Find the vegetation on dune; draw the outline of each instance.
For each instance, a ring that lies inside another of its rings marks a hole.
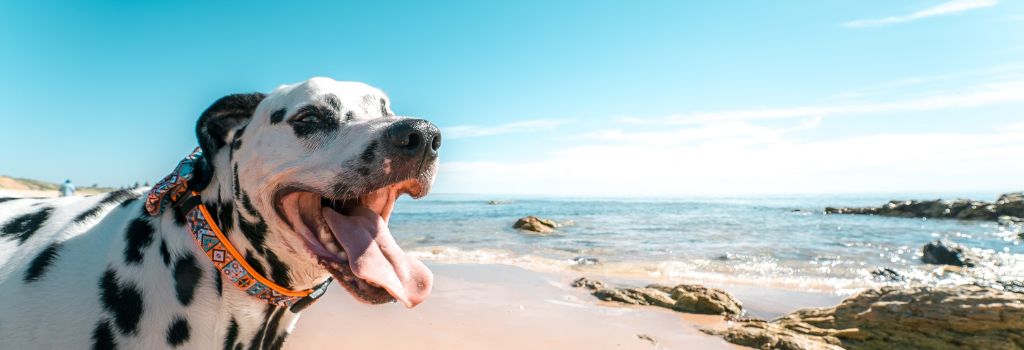
[[[40,180],[12,177],[4,175],[0,175],[0,189],[21,190],[52,191],[58,191],[60,184]],[[95,184],[88,186],[78,186],[77,191],[84,193],[99,193],[112,191],[117,189],[112,187],[102,187]]]

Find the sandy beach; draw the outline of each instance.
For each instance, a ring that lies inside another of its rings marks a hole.
[[[729,324],[722,317],[679,313],[653,307],[629,307],[599,301],[584,291],[569,286],[575,274],[537,272],[506,265],[436,264],[429,264],[437,278],[431,298],[414,309],[408,310],[396,304],[377,306],[361,305],[340,288],[333,286],[322,300],[303,314],[287,344],[286,349],[325,348],[327,344],[386,349],[416,348],[427,349],[746,349],[700,332],[698,328],[723,328]],[[726,288],[744,302],[752,316],[773,317],[800,307],[832,305],[842,297],[831,295],[742,287]],[[642,283],[628,280],[611,280],[615,283]]]

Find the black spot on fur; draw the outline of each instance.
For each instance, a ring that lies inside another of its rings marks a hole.
[[[363,176],[368,176],[370,173],[370,169],[367,167],[359,167],[357,170],[358,173]]]
[[[98,322],[93,332],[92,337],[93,342],[92,347],[93,350],[114,350],[118,348],[115,342],[114,336],[109,320],[104,319]]]
[[[271,270],[271,279],[277,284],[286,288],[291,288],[291,283],[289,275],[290,268],[281,261],[273,251],[267,249],[266,254],[266,258]]]
[[[274,343],[276,343],[278,334],[277,331],[280,325],[280,321],[286,309],[282,307],[277,309],[271,318],[264,333],[265,333],[264,337],[263,344],[264,349],[269,349],[273,347]]]
[[[276,339],[273,343],[269,348],[271,350],[279,350],[283,348],[284,343],[286,339],[289,334],[286,332],[282,332],[278,334]]]
[[[253,205],[251,201],[251,199],[248,195],[248,194],[243,191],[242,196],[241,195],[243,208],[250,214],[254,215],[258,215],[258,212]]]
[[[235,211],[234,206],[231,202],[224,202],[220,204],[220,211],[218,215],[218,225],[222,232],[228,232],[233,229],[234,221],[234,215]]]
[[[165,240],[164,241],[162,237],[161,240],[159,248],[159,252],[165,266],[169,266],[170,264],[170,254],[167,247]]]
[[[223,292],[223,284],[222,275],[220,271],[215,266],[213,269],[213,277],[215,282],[215,286],[218,296],[222,296]]]
[[[103,307],[113,315],[114,322],[120,330],[122,334],[128,335],[135,334],[144,311],[142,297],[140,292],[134,285],[124,284],[120,284],[113,269],[108,269],[103,275],[100,281],[101,296],[100,300]]]
[[[5,224],[0,230],[0,236],[7,237],[14,237],[19,240],[19,244],[23,243],[39,230],[43,223],[48,219],[54,208],[50,207],[46,207],[36,212],[22,215],[17,217]]]
[[[224,350],[232,350],[238,337],[239,329],[238,325],[233,316],[229,321],[228,327],[225,333],[224,346]]]
[[[252,251],[251,250],[246,252],[245,259],[248,264],[253,268],[253,270],[263,276],[267,276],[266,269],[259,260],[256,259]]]
[[[355,116],[353,111],[349,111],[345,113],[345,121],[350,121],[354,120]]]
[[[340,112],[342,106],[338,97],[332,94],[325,94],[322,98],[325,102],[331,108],[336,112]]]
[[[262,349],[267,349],[272,345],[274,338],[273,334],[276,334],[276,330],[279,324],[281,316],[284,314],[285,308],[278,308],[272,305],[268,305],[264,312],[264,320],[258,329],[249,345],[249,350]],[[268,333],[271,334],[268,338]]]
[[[381,115],[387,117],[385,116],[389,116],[389,114],[387,110],[386,100],[384,98],[380,98],[380,101]]]
[[[124,189],[111,192],[103,199],[100,202],[101,205],[105,205],[119,203],[129,199],[136,199],[142,195],[129,189]]]
[[[38,281],[57,258],[59,252],[62,247],[61,243],[53,243],[39,253],[36,257],[32,259],[24,275],[24,281],[27,283]]]
[[[127,199],[120,204],[121,207],[127,207],[129,206],[137,200],[138,200],[138,197],[134,198],[131,198]],[[142,209],[145,210],[145,208]]]
[[[21,198],[4,197],[0,197],[0,203],[1,203],[18,199],[20,199]]]
[[[125,259],[126,263],[131,264],[138,264],[142,262],[144,257],[143,253],[148,246],[152,243],[154,231],[153,227],[145,220],[141,218],[135,218],[129,225],[126,231],[126,245],[124,249]]]
[[[270,318],[275,310],[276,312],[275,306],[268,304],[265,308],[263,315],[263,320],[258,328],[254,334],[253,338],[250,343],[248,349],[251,350],[256,350],[260,349],[260,346]]]
[[[233,165],[233,190],[235,198],[239,198],[241,189],[240,188],[238,172],[238,164],[236,163],[234,164]]]
[[[97,205],[83,212],[74,218],[74,223],[80,223],[90,219],[98,215],[99,213],[104,207],[103,205]]]
[[[186,254],[178,259],[174,265],[173,272],[175,283],[175,288],[177,297],[180,303],[185,306],[189,305],[193,299],[195,291],[202,276],[202,273],[194,257],[190,254]]]
[[[285,116],[286,114],[286,110],[287,109],[283,108],[276,111],[271,114],[270,119],[271,124],[276,124],[281,122]]]
[[[220,208],[219,204],[212,202],[203,202],[208,212],[211,214],[212,218],[217,225],[220,226],[219,220],[220,218]]]
[[[267,226],[261,218],[257,218],[256,222],[251,222],[244,217],[239,217],[239,227],[245,238],[260,252],[266,251],[265,242],[267,230]],[[259,213],[253,212],[254,216]]]
[[[180,211],[176,210],[169,210],[173,213],[171,214],[174,221],[177,226],[182,227],[186,224],[186,220],[184,216]]]
[[[378,146],[378,141],[375,140],[370,142],[366,149],[362,152],[360,158],[363,163],[369,163],[374,161],[376,156],[376,150]]]
[[[100,214],[100,212],[109,206],[115,204],[119,204],[127,200],[137,198],[141,195],[133,191],[125,189],[126,190],[119,190],[108,193],[97,205],[76,216],[73,220],[76,223],[80,223],[91,219]]]
[[[171,323],[167,331],[166,337],[167,343],[173,347],[177,347],[188,341],[190,334],[190,326],[186,320],[180,316],[177,316]]]

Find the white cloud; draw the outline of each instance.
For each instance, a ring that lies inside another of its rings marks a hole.
[[[567,122],[563,120],[527,120],[492,126],[468,125],[452,126],[442,128],[444,137],[452,139],[463,138],[487,136],[502,134],[542,130],[555,128]]]
[[[1024,65],[1004,65],[975,71],[899,80],[876,85],[859,99],[781,108],[747,109],[686,113],[657,118],[619,117],[620,124],[603,124],[608,128],[558,136],[570,139],[573,146],[533,155],[521,161],[508,161],[498,157],[484,161],[443,162],[436,187],[437,192],[516,194],[620,196],[867,192],[1002,191],[1023,188],[1024,162],[1010,162],[1024,152],[1024,123],[1014,121],[988,131],[911,132],[840,136],[814,133],[832,117],[979,107],[1024,102]],[[491,128],[468,128],[467,135],[483,134],[482,130],[520,130],[507,124]],[[982,116],[971,114],[962,121],[966,126]]]
[[[857,20],[843,23],[844,27],[857,28],[890,25],[894,24],[908,22],[925,18],[962,13],[970,10],[994,6],[998,4],[999,0],[953,0],[922,10],[905,15],[885,17],[885,18]]]
[[[515,162],[443,162],[436,189],[441,192],[517,194],[618,196],[868,192],[925,192],[947,190],[999,190],[1019,189],[1024,184],[1018,180],[1024,172],[1024,162],[1013,162],[1024,150],[1024,130],[1018,125],[986,133],[906,133],[848,137],[826,140],[798,141],[788,136],[785,130],[745,125],[741,121],[655,133],[633,133],[621,131],[590,136],[602,136],[615,142],[595,143],[562,149],[529,161]],[[669,136],[673,134],[686,136],[674,142]],[[705,130],[713,135],[700,136]]]
[[[671,115],[663,118],[649,118],[623,117],[617,119],[621,122],[635,124],[655,123],[660,124],[694,124],[717,123],[732,121],[741,121],[830,116],[898,112],[928,111],[955,108],[968,108],[1024,101],[1024,80],[1012,80],[996,83],[987,83],[960,90],[908,98],[901,100],[886,102],[853,102],[791,107],[750,109],[687,113]]]

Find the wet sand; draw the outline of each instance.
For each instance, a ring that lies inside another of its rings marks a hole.
[[[355,301],[341,288],[333,286],[322,300],[305,312],[285,348],[303,349],[347,347],[378,349],[715,349],[745,349],[700,332],[698,328],[718,328],[728,326],[722,317],[678,313],[656,307],[629,307],[598,301],[583,290],[569,287],[569,282],[578,275],[535,272],[512,266],[496,265],[429,264],[436,277],[434,291],[426,302],[414,309],[408,310],[396,304],[377,306],[362,305]],[[726,288],[737,295],[756,316],[773,317],[800,307],[831,305],[841,297],[758,289]]]

